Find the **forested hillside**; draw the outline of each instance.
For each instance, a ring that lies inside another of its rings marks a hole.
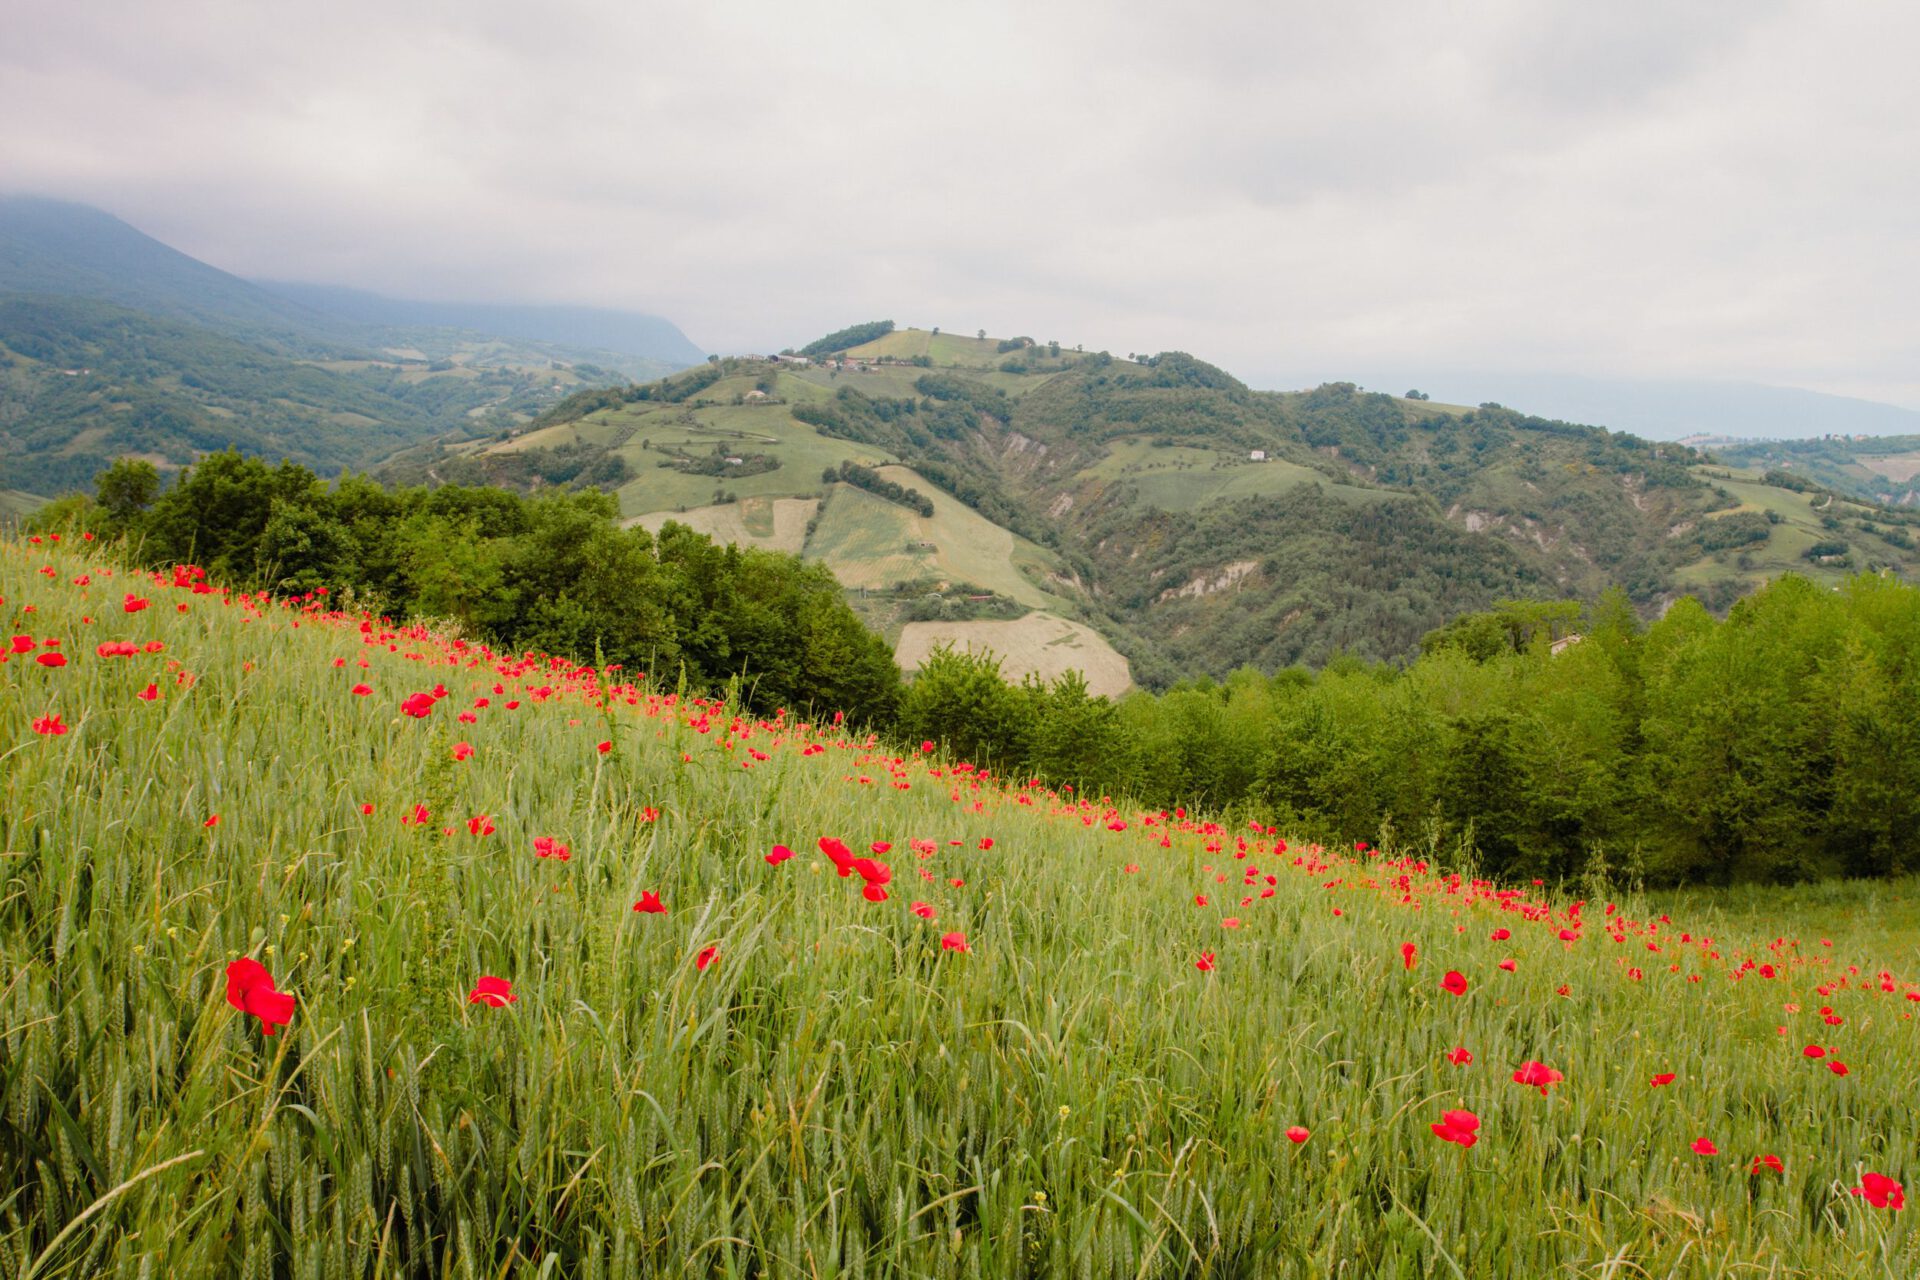
[[[91,487],[94,476],[118,456],[143,456],[171,473],[207,451],[233,446],[252,456],[295,459],[326,474],[371,465],[402,447],[445,432],[468,435],[484,426],[478,411],[503,424],[549,407],[562,388],[581,386],[585,376],[579,370],[433,369],[427,363],[384,360],[298,361],[202,327],[86,299],[0,294],[0,487],[47,495]]]

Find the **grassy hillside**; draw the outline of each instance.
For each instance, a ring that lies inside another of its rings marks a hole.
[[[730,360],[649,387],[647,400],[591,392],[511,437],[418,452],[383,469],[389,478],[525,483],[527,455],[591,458],[614,462],[618,498],[627,520],[658,531],[670,518],[720,538],[799,554],[832,570],[868,622],[894,639],[910,621],[959,641],[967,621],[1037,610],[1083,618],[1090,608],[1073,568],[1059,553],[960,500],[929,475],[898,464],[917,450],[910,435],[866,437],[837,418],[846,403],[905,405],[930,371],[916,366],[871,366],[859,372]],[[849,462],[876,470],[882,478],[927,496],[933,513],[926,516],[851,485],[823,480],[823,473]],[[1091,665],[1102,672],[1125,671],[1127,663],[1095,636],[1088,651]],[[1011,374],[992,376],[1020,393],[1040,380]],[[1023,649],[1023,656],[1008,654],[1008,673],[1017,677],[1029,671]],[[972,379],[969,384],[997,392],[989,382]]]
[[[7,893],[0,900],[0,1252],[10,1273],[30,1275],[738,1275],[743,1276],[1564,1275],[1907,1277],[1920,1259],[1904,1196],[1920,1169],[1910,1071],[1919,922],[1912,883],[1650,902],[1595,886],[1575,898],[1454,875],[1446,853],[1305,848],[1263,825],[1119,808],[982,777],[965,765],[675,695],[637,676],[494,654],[457,639],[329,612],[325,600],[253,600],[10,541],[0,545],[0,597],[14,642],[0,671]]]

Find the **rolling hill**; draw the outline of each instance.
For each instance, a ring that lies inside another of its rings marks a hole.
[[[871,622],[900,640],[903,662],[940,639],[979,642],[983,623],[1036,618],[1036,636],[1062,620],[1086,624],[1129,660],[1131,678],[1153,686],[1253,665],[1323,664],[1344,653],[1372,659],[1403,657],[1447,618],[1516,596],[1593,598],[1618,585],[1647,613],[1690,591],[1719,609],[1767,578],[1792,569],[1827,582],[1866,568],[1915,573],[1906,515],[1766,484],[1760,474],[1714,466],[1695,450],[1496,408],[1475,409],[1372,394],[1341,382],[1298,393],[1255,392],[1227,373],[1181,352],[1132,362],[1030,342],[897,329],[821,358],[731,359],[652,385],[575,396],[512,438],[417,452],[395,477],[511,478],[518,453],[618,460],[622,512],[656,529],[671,518],[721,537],[793,551],[831,566]],[[843,479],[846,463],[932,503],[933,517]],[[1024,657],[1007,663],[1011,674],[1046,670]],[[1001,651],[1047,649],[1008,637]]]

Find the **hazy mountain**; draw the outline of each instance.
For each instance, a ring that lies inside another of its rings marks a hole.
[[[1695,435],[1761,439],[1805,439],[1829,434],[1920,435],[1920,411],[1885,403],[1794,388],[1735,381],[1620,379],[1550,374],[1450,371],[1404,372],[1346,376],[1369,389],[1396,395],[1417,388],[1439,402],[1470,405],[1492,402],[1567,421],[1599,423],[1653,440],[1676,440]],[[1261,378],[1269,386],[1299,386],[1313,379]]]
[[[108,213],[86,205],[36,197],[0,196],[0,292],[98,299],[165,318],[195,322],[233,337],[284,352],[308,354],[345,350],[358,345],[353,326],[211,266],[158,241]]]
[[[425,301],[396,299],[365,291],[306,283],[261,281],[259,286],[311,310],[367,326],[399,329],[418,327],[462,330],[598,353],[607,353],[682,368],[705,360],[705,355],[670,320],[643,313],[599,308]]]

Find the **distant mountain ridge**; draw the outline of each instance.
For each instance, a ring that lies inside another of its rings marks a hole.
[[[526,305],[424,301],[393,298],[367,291],[327,285],[260,280],[259,287],[311,310],[369,326],[459,329],[595,352],[605,352],[682,367],[702,362],[706,355],[672,322],[654,315],[613,309],[550,305]]]
[[[1462,404],[1501,403],[1559,420],[1598,423],[1652,440],[1677,441],[1696,434],[1757,440],[1809,439],[1831,434],[1920,435],[1920,411],[1882,402],[1791,387],[1751,382],[1696,379],[1610,378],[1564,374],[1450,370],[1415,373],[1403,370],[1386,374],[1346,375],[1367,388],[1398,395],[1410,388],[1422,390],[1436,400]],[[1264,386],[1297,386],[1312,379],[1262,378]]]

